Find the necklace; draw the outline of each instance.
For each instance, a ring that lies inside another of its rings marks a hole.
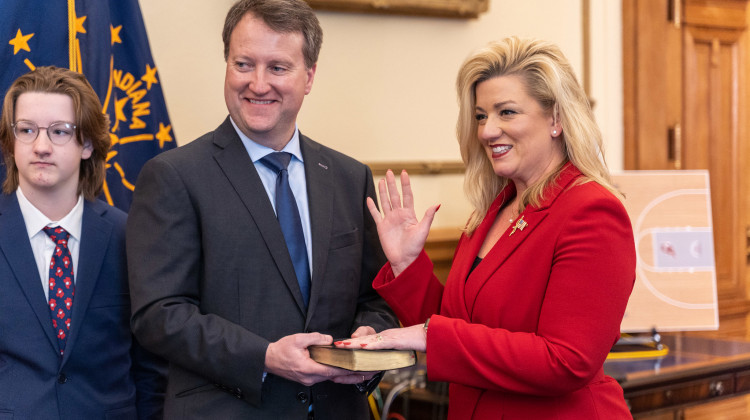
[[[514,223],[513,222],[518,215],[515,211],[511,210],[511,215],[509,219],[508,219],[510,223]]]
[[[520,215],[520,211],[519,211],[517,206],[515,202],[510,204],[508,208],[509,210],[510,215],[509,222],[512,224],[516,218]]]
[[[504,209],[507,213],[505,217],[509,217],[508,221],[512,224],[514,220],[518,217],[519,213],[517,207],[516,201],[514,200],[506,205],[506,208]]]

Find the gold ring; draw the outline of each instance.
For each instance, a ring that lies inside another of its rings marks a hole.
[[[376,338],[376,341],[381,342],[379,341],[383,341],[383,339],[381,335],[379,334],[377,334],[375,338]]]

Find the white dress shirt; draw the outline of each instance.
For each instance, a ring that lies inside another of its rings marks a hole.
[[[77,203],[70,212],[59,221],[52,221],[40,211],[24,196],[20,187],[16,191],[17,197],[37,266],[42,287],[47,301],[49,301],[49,272],[50,262],[56,245],[43,230],[44,227],[61,227],[71,234],[67,245],[73,261],[74,284],[76,280],[78,271],[78,261],[82,226],[83,204],[83,197],[79,196]]]
[[[299,131],[297,126],[291,139],[281,151],[293,154],[288,167],[289,181],[299,211],[308,257],[311,279],[312,277],[312,251],[310,218],[304,164],[299,137]],[[275,193],[278,174],[259,161],[276,150],[261,145],[244,135],[230,117],[230,120],[247,151],[265,188],[270,201],[275,211]]]

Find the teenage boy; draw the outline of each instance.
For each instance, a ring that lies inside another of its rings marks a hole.
[[[106,158],[110,145],[107,117],[102,114],[99,99],[82,74],[54,67],[40,67],[16,79],[6,94],[0,124],[0,143],[7,171],[0,202],[0,417],[30,418],[91,419],[97,418],[140,419],[161,417],[165,382],[163,362],[139,347],[129,329],[130,306],[125,248],[125,213],[95,198],[102,192]]]

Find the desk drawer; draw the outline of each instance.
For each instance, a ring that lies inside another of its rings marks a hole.
[[[736,391],[739,395],[739,393],[745,393],[750,392],[750,372],[744,371],[746,372],[741,372],[736,374]]]
[[[718,376],[708,377],[703,379],[681,383],[654,387],[646,390],[634,391],[625,390],[625,396],[633,414],[653,410],[703,403],[703,402],[735,393],[735,381],[732,374]]]

